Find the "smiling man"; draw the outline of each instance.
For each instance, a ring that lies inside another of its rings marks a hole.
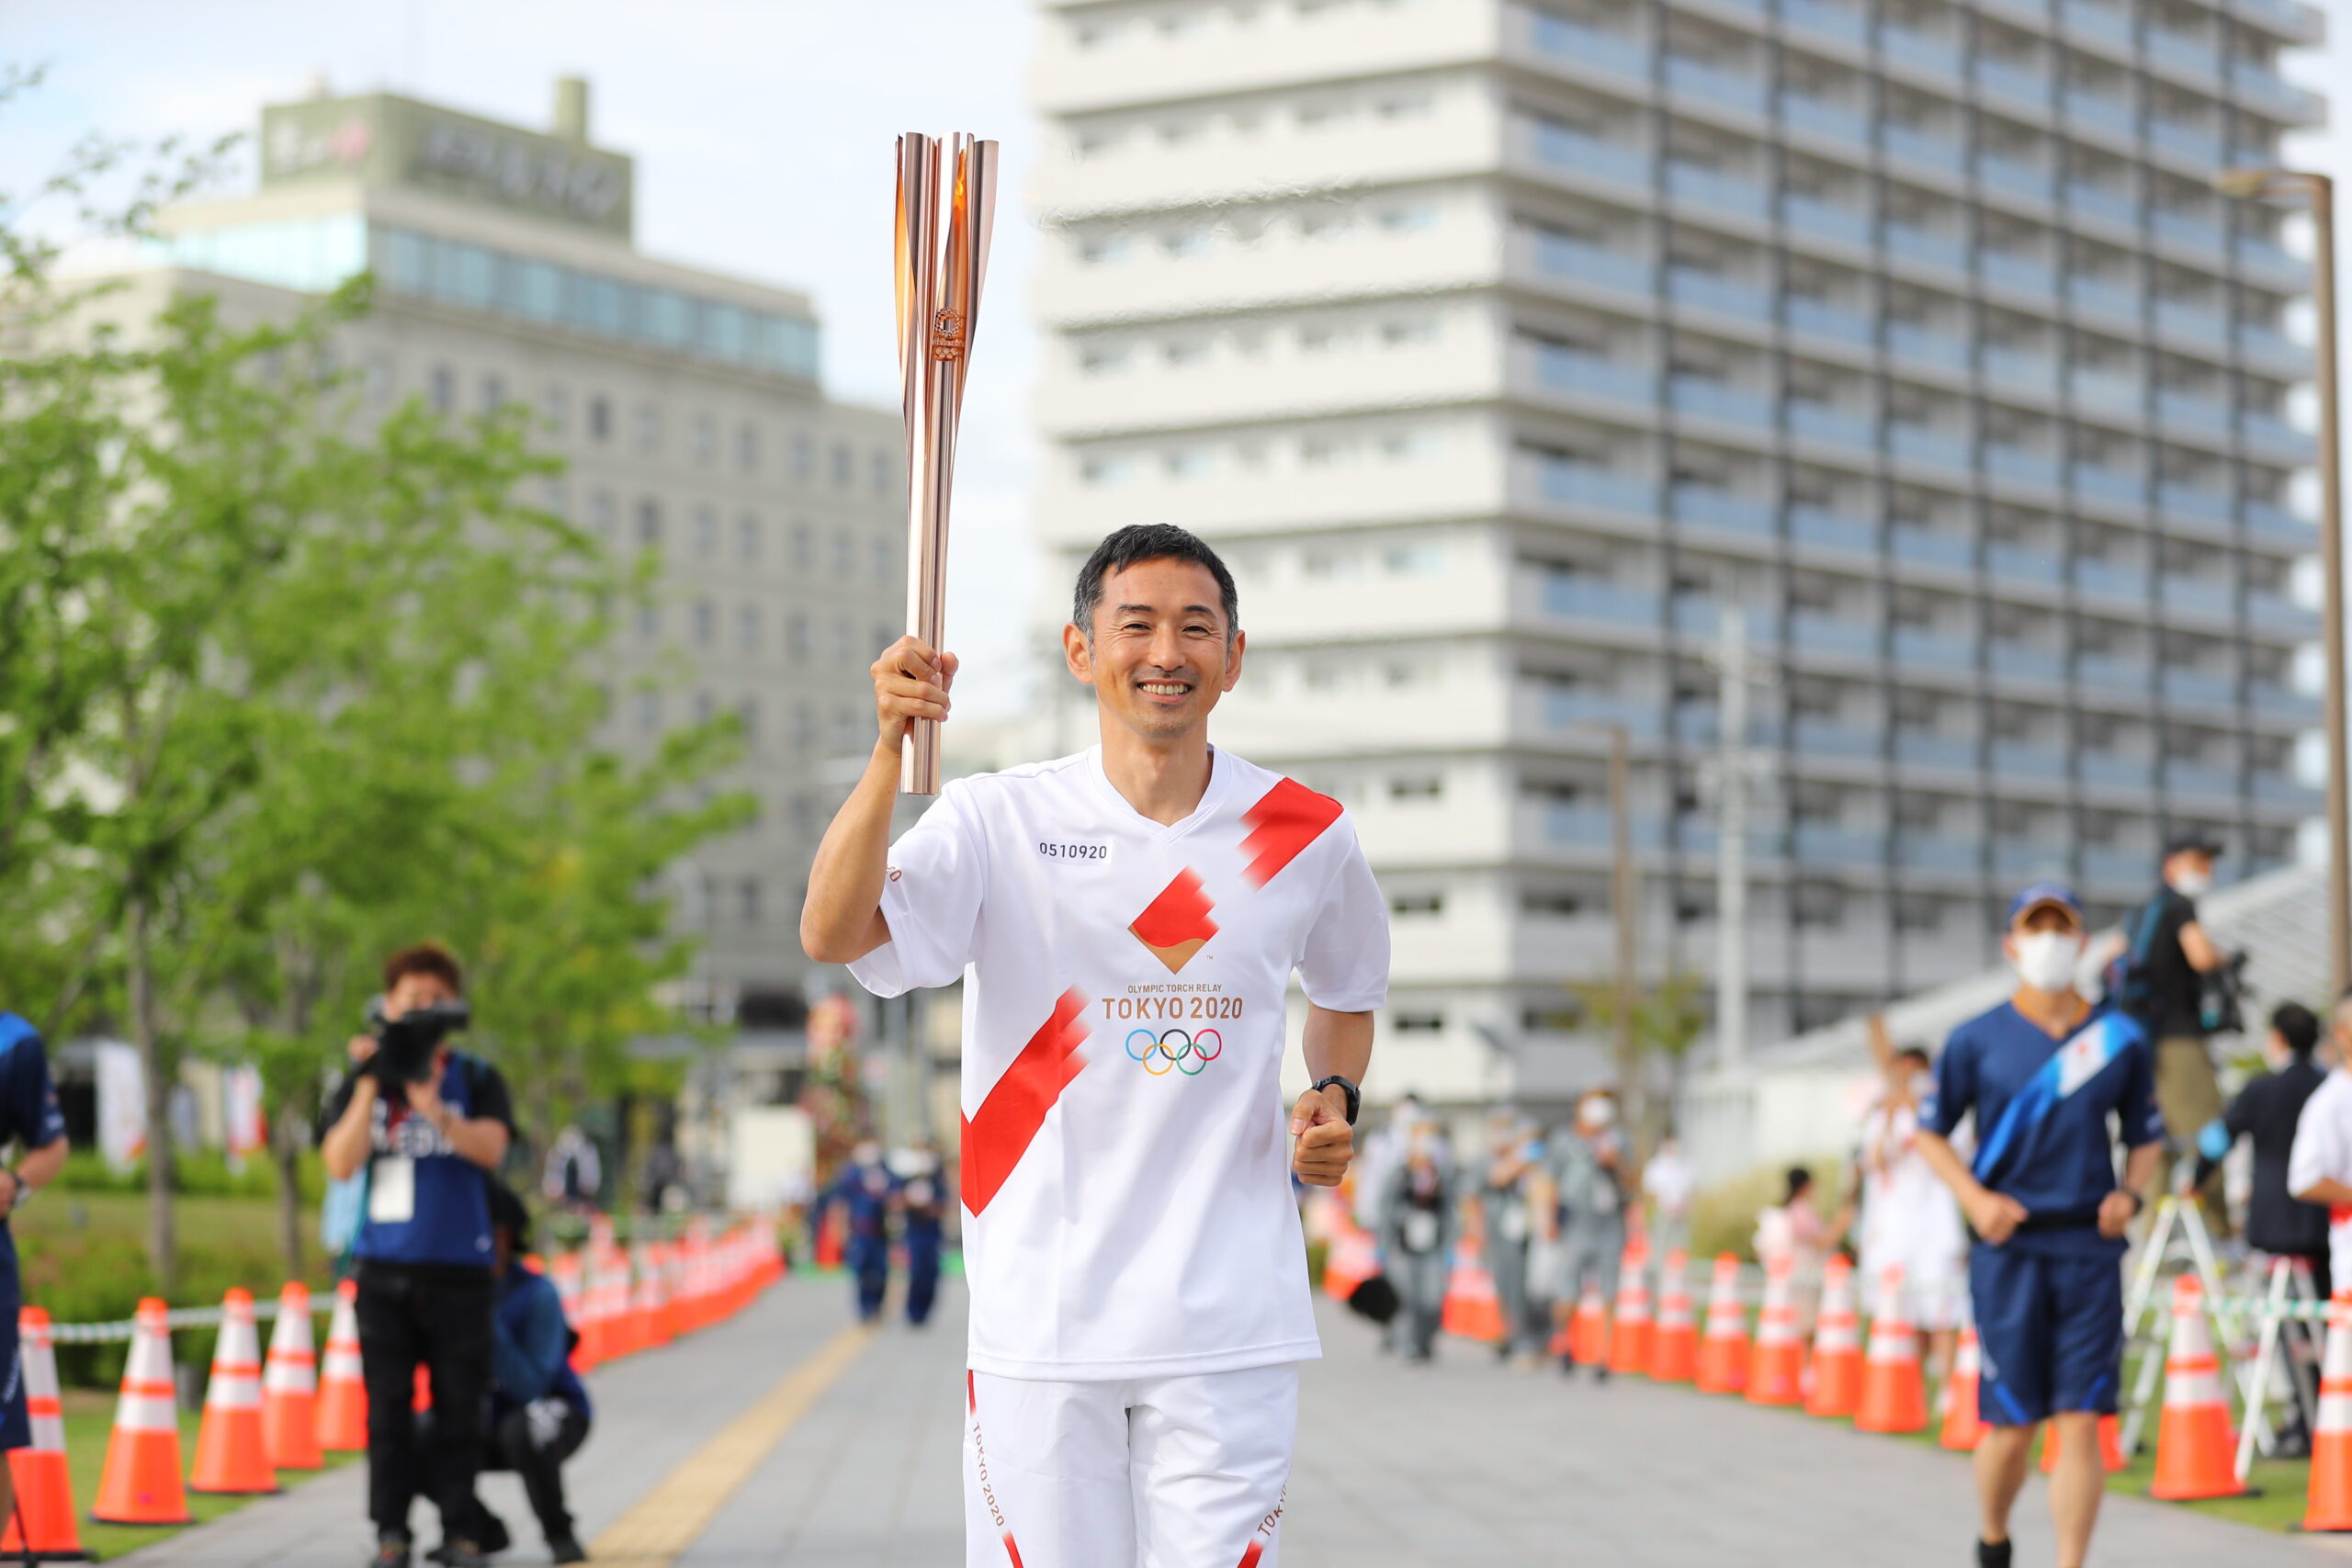
[[[967,1562],[975,1568],[1112,1568],[1170,1562],[1272,1568],[1296,1421],[1298,1361],[1319,1355],[1290,1175],[1324,1187],[1341,1181],[1389,954],[1385,902],[1339,804],[1209,744],[1208,716],[1241,676],[1244,649],[1233,578],[1209,546],[1181,528],[1155,525],[1113,533],[1081,567],[1064,640],[1069,671],[1096,694],[1102,744],[1075,757],[957,780],[894,847],[888,839],[909,722],[947,717],[956,658],[904,637],[873,665],[880,735],[866,771],[819,847],[802,921],[804,947],[885,997],[965,978],[961,1191],[971,1306],[965,1452]],[[1292,973],[1307,996],[1303,1050],[1314,1086],[1284,1114],[1278,1090]]]

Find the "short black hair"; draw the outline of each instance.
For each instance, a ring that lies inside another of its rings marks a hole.
[[[503,1183],[492,1179],[487,1184],[492,1229],[510,1231],[512,1249],[518,1255],[528,1250],[531,1240],[531,1228],[528,1211],[518,1194]]]
[[[2316,1047],[2320,1032],[2320,1021],[2311,1010],[2297,1002],[2288,1001],[2278,1006],[2271,1014],[2270,1026],[2284,1041],[2292,1054],[2298,1057],[2308,1057]]]
[[[1785,1173],[1787,1193],[1785,1201],[1792,1202],[1812,1186],[1814,1179],[1810,1170],[1804,1167],[1792,1167]]]
[[[1091,640],[1092,634],[1092,618],[1101,603],[1104,580],[1113,572],[1152,559],[1170,558],[1200,565],[1212,575],[1219,590],[1229,640],[1238,628],[1237,588],[1230,572],[1216,552],[1195,534],[1171,524],[1131,525],[1111,533],[1097,546],[1079,570],[1073,596],[1072,620]]]
[[[1927,1049],[1917,1045],[1909,1045],[1898,1049],[1894,1054],[1895,1060],[1906,1060],[1915,1062],[1921,1067],[1931,1066],[1931,1056]]]

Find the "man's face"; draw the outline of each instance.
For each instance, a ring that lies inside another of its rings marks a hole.
[[[1101,710],[1147,739],[1170,740],[1199,729],[1218,700],[1239,679],[1245,637],[1227,626],[1216,581],[1206,568],[1193,562],[1159,558],[1106,575],[1092,627],[1065,626],[1065,651],[1069,670],[1080,681],[1094,687]]]
[[[2166,885],[2177,886],[2186,879],[2202,886],[2210,886],[2215,857],[2200,850],[2184,850],[2165,858],[2163,868],[2163,875]]]
[[[418,972],[412,972],[402,976],[385,995],[383,1010],[388,1020],[397,1020],[413,1011],[458,998],[456,991],[440,976]]]
[[[2081,920],[2060,904],[2043,903],[2033,906],[2020,914],[2004,942],[2005,952],[2013,959],[2017,956],[2017,941],[2023,937],[2047,932],[2064,933],[2079,939],[2084,933]]]

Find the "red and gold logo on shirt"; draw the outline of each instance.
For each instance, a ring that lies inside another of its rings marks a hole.
[[[1198,875],[1187,868],[1180,872],[1127,929],[1172,973],[1179,972],[1219,929],[1211,918],[1212,907]]]

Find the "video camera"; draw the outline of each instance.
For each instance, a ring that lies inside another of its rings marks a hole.
[[[379,998],[370,1004],[366,1021],[379,1046],[364,1066],[388,1094],[408,1084],[424,1082],[432,1076],[432,1059],[435,1048],[447,1036],[462,1031],[470,1024],[470,1006],[462,999],[453,999],[410,1010],[396,1020],[388,1018]]]

